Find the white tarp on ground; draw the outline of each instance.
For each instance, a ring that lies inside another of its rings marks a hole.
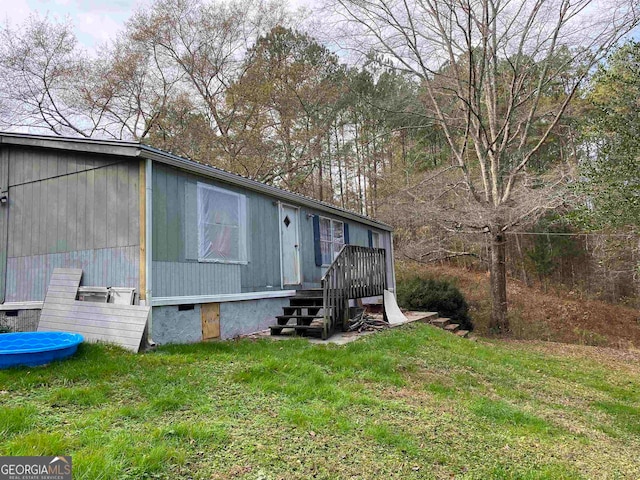
[[[397,305],[396,299],[394,294],[388,290],[384,290],[384,308],[389,324],[392,325],[404,323],[408,322],[408,320]]]

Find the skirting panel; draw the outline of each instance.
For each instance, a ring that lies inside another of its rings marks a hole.
[[[220,339],[228,339],[267,329],[269,325],[276,324],[275,316],[282,313],[282,307],[289,305],[289,298],[275,298],[271,299],[265,299],[219,303],[219,319]],[[202,305],[197,304],[182,307],[176,306],[159,306],[153,307],[153,324],[152,339],[157,344],[180,343],[191,343],[201,341],[203,337]]]
[[[227,339],[267,329],[269,325],[276,324],[275,316],[283,314],[282,306],[289,306],[289,298],[275,298],[273,299],[266,299],[221,303],[220,308],[220,317],[221,339]]]
[[[139,246],[130,246],[92,250],[77,251],[65,253],[48,254],[13,258],[9,258],[7,264],[7,277],[6,302],[43,301],[48,283],[54,268],[79,268],[83,270],[81,285],[90,286],[117,286],[134,288],[139,289]]]
[[[201,311],[200,305],[194,305],[190,309],[180,310],[178,306],[172,306],[152,307],[152,328],[151,337],[154,342],[160,345],[164,344],[179,343],[192,343],[202,341],[202,334]]]

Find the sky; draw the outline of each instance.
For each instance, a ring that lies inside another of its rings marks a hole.
[[[0,0],[0,20],[3,24],[6,18],[13,25],[21,23],[33,13],[63,20],[68,17],[72,22],[79,43],[90,51],[106,41],[115,38],[124,27],[124,23],[137,10],[151,4],[152,0]],[[295,8],[309,5],[314,0],[289,0],[288,4]]]
[[[52,18],[63,20],[68,17],[73,24],[78,41],[85,48],[91,52],[99,45],[109,40],[114,39],[123,28],[126,20],[137,10],[149,5],[152,0],[0,0],[0,20],[3,24],[6,18],[13,25],[22,23],[31,13],[37,13],[41,16],[47,15]],[[314,0],[289,0],[288,4],[293,8],[313,6]],[[631,36],[636,39],[640,39],[640,27],[635,30]]]
[[[48,15],[52,18],[64,19],[68,17],[74,26],[79,43],[89,50],[106,41],[115,38],[133,12],[147,4],[147,0],[0,0],[0,18],[3,22],[6,18],[10,24],[21,24],[31,13],[37,13],[41,16]]]

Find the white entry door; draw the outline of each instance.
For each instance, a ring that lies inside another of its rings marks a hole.
[[[297,285],[301,283],[300,276],[300,259],[299,236],[299,212],[298,208],[283,204],[282,203],[280,215],[281,249],[282,275],[284,285]]]

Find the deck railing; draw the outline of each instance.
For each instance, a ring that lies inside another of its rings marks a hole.
[[[346,327],[349,319],[349,300],[353,299],[383,295],[386,284],[386,265],[384,249],[363,247],[354,245],[344,245],[335,259],[322,278],[324,314],[323,332],[322,336],[324,340],[332,334],[337,326]]]

